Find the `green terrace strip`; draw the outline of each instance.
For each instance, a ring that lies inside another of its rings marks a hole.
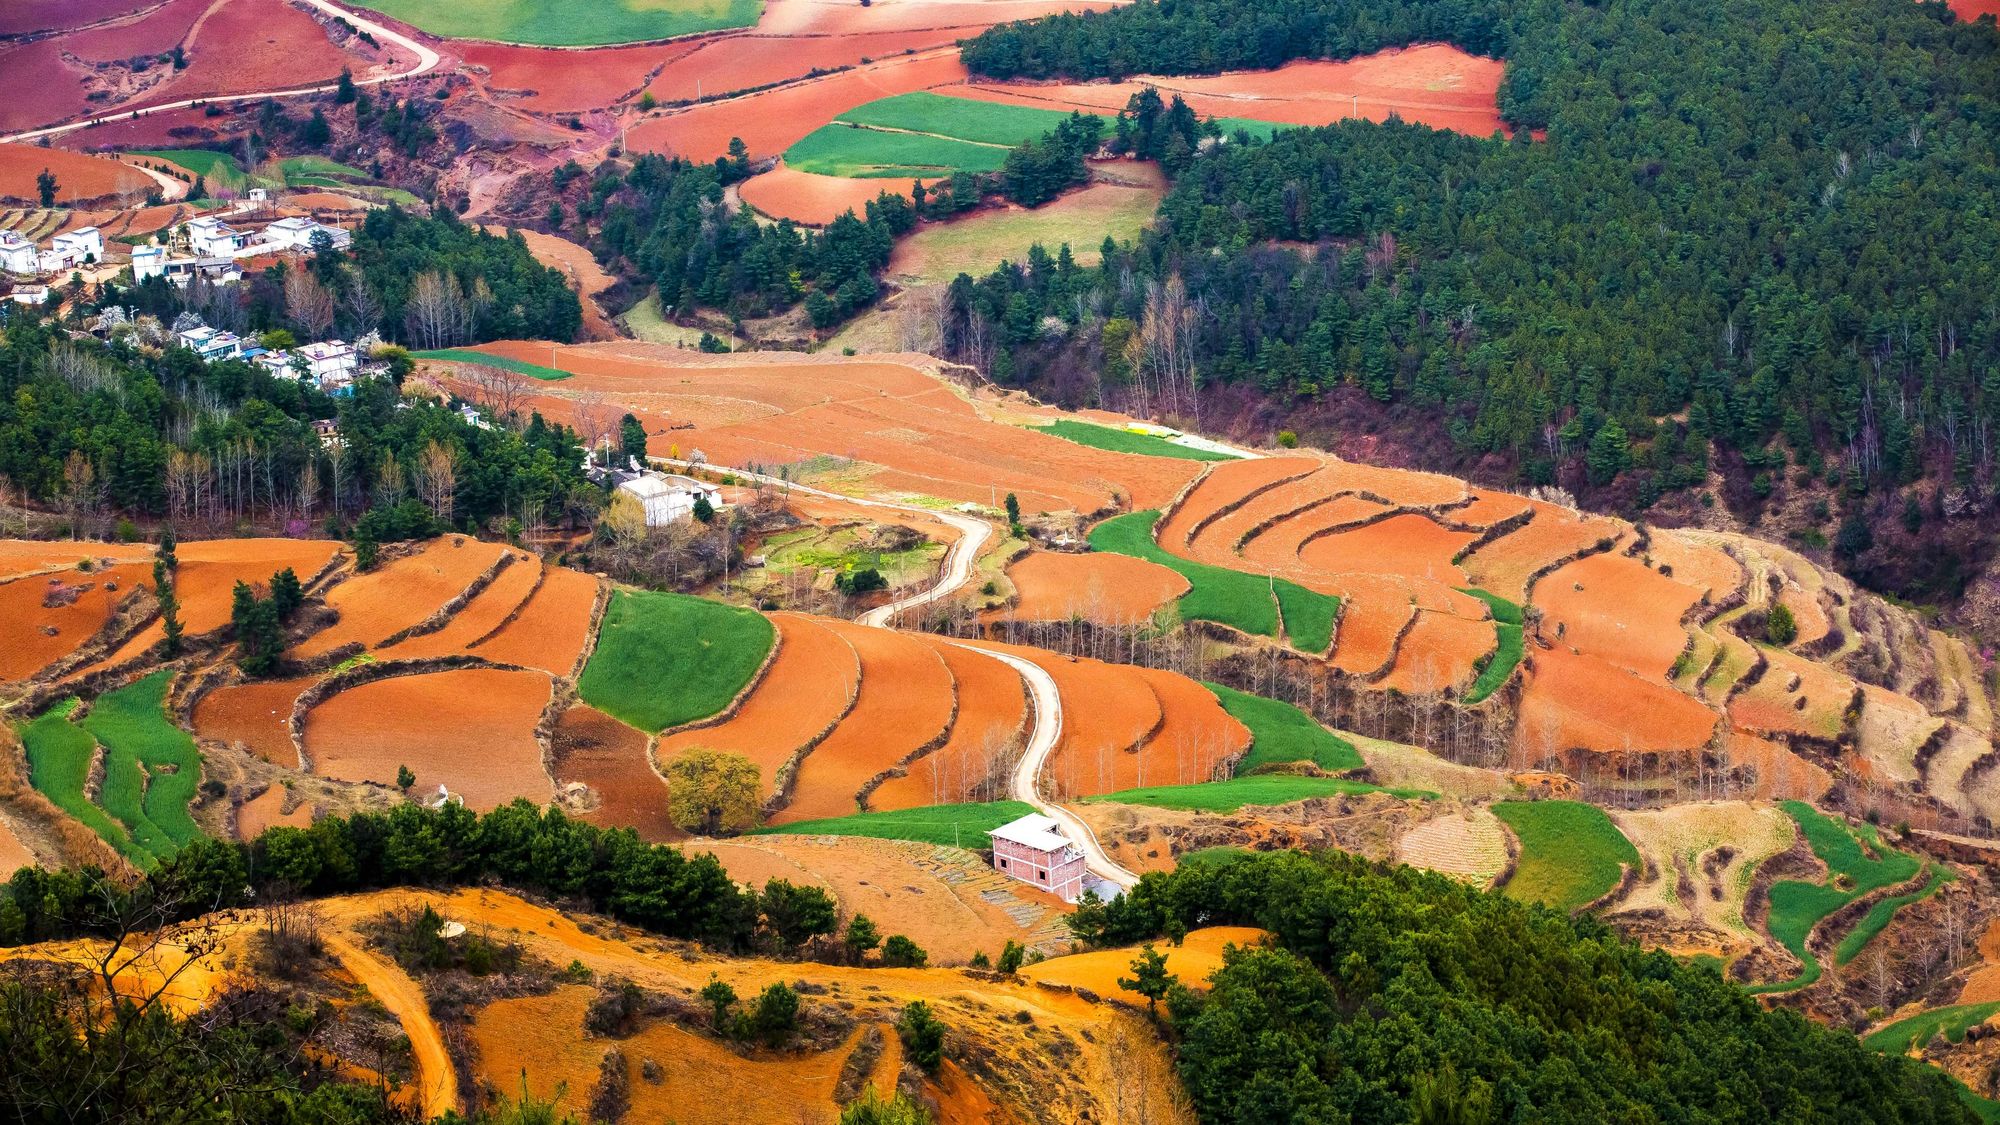
[[[1463,701],[1471,705],[1482,702],[1505,684],[1523,657],[1524,647],[1524,614],[1519,605],[1482,589],[1461,587],[1461,592],[1480,599],[1488,605],[1495,623],[1496,647],[1480,664],[1477,676]]]
[[[577,685],[584,701],[638,729],[652,733],[721,712],[752,681],[775,643],[775,630],[769,620],[757,612],[685,595],[619,590],[608,606],[594,651]]]
[[[1181,445],[1156,435],[1067,419],[1062,419],[1042,427],[1032,427],[1040,431],[1078,444],[1116,452],[1213,462],[1240,459],[1231,454]]]
[[[1966,1004],[1933,1009],[1888,1024],[1863,1036],[1862,1041],[1867,1048],[1893,1054],[1901,1054],[1924,1045],[1941,1033],[1951,1043],[1961,1042],[1968,1028],[1982,1023],[2000,1011],[2000,1001]]]
[[[320,156],[307,155],[285,158],[279,162],[280,170],[288,183],[297,183],[301,177],[313,177],[330,182],[336,177],[367,180],[371,175],[364,170]]]
[[[250,177],[235,157],[229,154],[202,149],[164,149],[160,150],[131,150],[126,155],[147,160],[165,161],[203,179],[210,192],[219,189],[239,190],[248,185]]]
[[[1317,593],[1287,581],[1182,559],[1162,549],[1152,537],[1161,512],[1147,509],[1100,522],[1088,535],[1092,548],[1151,561],[1172,569],[1188,580],[1192,588],[1176,604],[1183,620],[1212,620],[1252,635],[1278,637],[1280,630],[1280,606],[1292,645],[1302,651],[1322,654],[1331,643],[1333,623],[1338,613],[1339,599]]]
[[[1514,832],[1520,843],[1520,854],[1513,874],[1503,889],[1508,896],[1525,902],[1538,902],[1565,912],[1573,912],[1612,891],[1623,877],[1622,865],[1639,866],[1639,854],[1602,809],[1579,801],[1499,801],[1492,810]]]
[[[762,0],[593,0],[587,3],[552,3],[527,0],[369,0],[366,6],[441,38],[473,39],[539,46],[603,46],[660,40],[702,32],[754,26],[763,12]]]
[[[1018,800],[929,806],[791,823],[760,829],[756,834],[827,835],[861,836],[895,840],[911,840],[972,850],[990,849],[989,831],[1036,810]]]
[[[1770,889],[1767,928],[1772,937],[1799,958],[1803,965],[1802,974],[1790,981],[1752,986],[1750,992],[1763,993],[1786,991],[1808,986],[1819,979],[1823,968],[1807,949],[1807,940],[1814,926],[1849,902],[1876,889],[1909,880],[1920,871],[1917,858],[1885,847],[1873,825],[1862,825],[1856,834],[1843,822],[1827,816],[1803,801],[1786,801],[1782,807],[1796,821],[1814,853],[1828,866],[1828,883],[1818,884],[1794,880],[1777,881]]]
[[[515,359],[462,348],[450,348],[411,352],[413,359],[477,364],[505,369],[546,381],[555,381],[569,378],[571,374],[554,368]]]
[[[136,844],[157,859],[164,859],[201,834],[187,809],[200,783],[201,759],[191,738],[167,718],[164,701],[173,673],[166,668],[99,698],[80,725],[105,749],[105,776],[99,803],[126,826]]]
[[[1002,168],[1010,148],[934,135],[872,129],[839,123],[824,125],[792,145],[783,155],[786,165],[796,170],[825,176],[906,180],[917,177],[943,177],[955,172],[996,172]]]
[[[1210,782],[1133,789],[1085,798],[1085,803],[1112,803],[1191,811],[1228,813],[1246,806],[1276,806],[1324,796],[1385,792],[1407,799],[1430,799],[1437,794],[1418,789],[1388,789],[1349,779],[1267,773]]]
[[[84,794],[97,746],[90,734],[68,720],[75,703],[73,699],[19,728],[29,763],[31,785],[64,812],[91,829],[127,859],[139,865],[149,859],[148,853],[136,845],[128,832]]]
[[[913,92],[872,101],[836,116],[835,121],[877,129],[927,134],[983,144],[1013,147],[1038,139],[1069,117],[1069,111],[1044,109],[922,92]]]
[[[1238,691],[1216,683],[1203,683],[1218,698],[1225,710],[1252,732],[1252,747],[1236,765],[1235,774],[1242,777],[1266,766],[1307,762],[1334,773],[1363,767],[1365,762],[1353,744],[1342,738],[1293,705]]]
[[[1924,887],[1916,891],[1883,899],[1875,903],[1850,933],[1844,937],[1835,950],[1835,964],[1844,966],[1851,961],[1877,936],[1885,929],[1897,911],[1908,905],[1931,897],[1957,877],[1949,869],[1939,866],[1931,866],[1927,868],[1929,878]]]

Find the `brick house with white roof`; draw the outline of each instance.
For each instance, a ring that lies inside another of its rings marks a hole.
[[[1060,831],[1060,824],[1053,818],[1039,814],[1029,814],[989,831],[996,870],[1055,895],[1066,902],[1075,902],[1082,895],[1087,872],[1085,857]]]

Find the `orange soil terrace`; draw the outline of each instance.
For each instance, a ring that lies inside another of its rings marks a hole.
[[[11,873],[22,867],[36,866],[38,861],[33,853],[5,823],[0,823],[0,869]]]
[[[1135,755],[1114,757],[1110,791],[1143,786],[1192,783],[1211,780],[1250,749],[1250,731],[1223,709],[1216,695],[1200,684],[1175,672],[1136,667],[1130,671],[1148,686],[1162,709],[1161,726]]]
[[[652,843],[673,840],[686,835],[674,826],[667,814],[667,787],[647,760],[647,738],[636,730],[582,703],[563,712],[556,725],[553,767],[559,784],[581,783],[589,787],[598,800],[595,808],[579,814],[580,818],[602,827],[631,827]]]
[[[863,463],[867,490],[991,504],[997,493],[1016,492],[1026,511],[1104,511],[1124,496],[1135,509],[1162,506],[1199,472],[1200,463],[1166,458],[1134,457],[1088,447],[1023,428],[987,421],[972,402],[944,382],[903,363],[868,358],[818,357],[803,359],[785,352],[706,357],[669,347],[623,341],[574,347],[516,342],[478,349],[572,371],[572,379],[532,386],[530,404],[553,416],[566,416],[573,396],[596,393],[638,415],[654,437],[653,448],[703,452],[712,465],[778,465],[832,456]]]
[[[1378,502],[1354,495],[1344,495],[1318,502],[1259,532],[1243,543],[1240,553],[1243,559],[1263,569],[1290,569],[1298,566],[1300,553],[1307,541],[1332,529],[1352,524],[1388,510]],[[1293,504],[1285,510],[1290,513],[1300,505]]]
[[[1687,634],[1681,623],[1682,615],[1700,600],[1699,591],[1653,570],[1637,559],[1608,553],[1589,556],[1552,571],[1536,587],[1535,602],[1544,610],[1543,636],[1560,638],[1558,643],[1652,679],[1664,679],[1686,646]]]
[[[94,566],[118,563],[150,563],[154,552],[149,545],[128,545],[87,542],[51,542],[16,540],[0,541],[0,581],[37,572],[73,570],[79,562],[88,561]]]
[[[824,626],[842,635],[860,656],[860,692],[852,709],[829,736],[806,755],[798,770],[791,801],[771,821],[778,823],[842,816],[857,812],[857,793],[870,779],[934,744],[949,731],[958,702],[951,672],[936,649],[902,633],[828,620]]]
[[[1313,60],[1293,62],[1273,70],[1236,72],[1206,77],[1139,76],[1119,82],[1047,83],[974,81],[938,92],[987,100],[1112,116],[1149,85],[1168,98],[1177,94],[1201,116],[1249,118],[1287,125],[1319,126],[1354,117],[1380,122],[1393,117],[1479,136],[1506,129],[1498,111],[1497,96],[1504,65],[1500,60],[1472,56],[1451,45],[1425,44],[1343,61]]]
[[[1561,644],[1550,650],[1529,649],[1533,667],[1526,674],[1516,739],[1529,765],[1540,764],[1549,756],[1575,749],[1594,751],[1671,751],[1696,749],[1707,743],[1718,717],[1702,704],[1659,681],[1641,677],[1595,657],[1573,655]]]
[[[56,176],[58,183],[57,202],[61,204],[112,197],[142,197],[154,187],[154,181],[139,170],[114,160],[58,149],[48,149],[26,144],[0,144],[0,199],[34,204],[39,198],[37,180],[40,172],[46,169]],[[5,55],[0,55],[0,68],[5,68]]]
[[[242,803],[236,810],[238,839],[249,841],[254,840],[266,829],[281,825],[299,828],[311,827],[313,812],[310,802],[302,802],[289,813],[282,810],[288,791],[283,785],[272,785],[256,797]]]
[[[30,32],[62,30],[86,26],[146,7],[152,0],[11,0],[8,4],[0,7],[0,35],[16,35]]]
[[[1745,577],[1742,566],[1724,550],[1689,538],[1683,533],[1669,529],[1654,529],[1645,553],[1656,567],[1666,567],[1674,580],[1708,594],[1711,600],[1720,601],[1741,586]]]
[[[599,594],[599,581],[587,574],[561,567],[546,567],[541,585],[510,622],[489,638],[471,645],[468,651],[493,662],[540,669],[558,676],[571,676],[576,670],[590,633],[592,608]]]
[[[752,177],[740,185],[739,192],[743,201],[762,214],[822,227],[850,210],[859,216],[884,192],[908,196],[910,181],[828,176],[799,171],[781,163],[771,170]]]
[[[1131,966],[1140,946],[1070,955],[1024,967],[1021,974],[1032,982],[1071,986],[1142,1008],[1148,1004],[1144,996],[1119,986],[1118,980],[1131,977]],[[1156,950],[1166,954],[1166,970],[1190,988],[1205,991],[1211,976],[1222,967],[1224,949],[1231,945],[1247,948],[1263,944],[1270,935],[1267,931],[1253,927],[1206,927],[1189,932],[1180,944],[1154,943]]]
[[[1539,569],[1562,558],[1589,549],[1602,540],[1622,536],[1625,525],[1604,517],[1584,515],[1556,505],[1536,502],[1534,515],[1525,525],[1485,545],[1460,563],[1474,584],[1512,602],[1527,602],[1526,586],[1531,576]]]
[[[408,638],[378,651],[383,659],[419,659],[459,653],[497,629],[524,605],[542,580],[545,572],[541,559],[528,552],[509,549],[501,553],[515,560],[502,569],[491,582],[456,613],[437,631]]]
[[[290,568],[303,582],[309,582],[331,562],[341,546],[338,542],[288,539],[203,540],[176,545],[179,563],[174,582],[184,634],[193,638],[229,625],[234,585],[240,580],[263,590],[274,573]],[[164,627],[158,621],[142,630],[102,664],[108,667],[133,659],[164,639]]]
[[[416,553],[378,566],[375,570],[338,584],[328,593],[326,601],[340,616],[335,624],[306,639],[292,651],[295,658],[311,659],[353,642],[371,648],[400,631],[421,622],[464,591],[485,570],[494,564],[506,548],[455,535],[431,540]]]
[[[1155,530],[1155,539],[1169,551],[1178,554],[1185,551],[1192,537],[1206,525],[1242,505],[1252,502],[1257,495],[1303,480],[1317,471],[1322,464],[1318,459],[1304,456],[1289,456],[1216,462],[1178,505],[1160,520]]]
[[[1422,514],[1404,513],[1350,530],[1337,531],[1301,545],[1299,561],[1308,568],[1329,573],[1368,573],[1405,576],[1458,586],[1465,584],[1464,574],[1452,561],[1455,555],[1475,538],[1474,533],[1448,530]]]
[[[545,804],[554,796],[533,732],[550,697],[550,679],[543,673],[472,668],[371,681],[332,696],[308,712],[305,725],[306,750],[314,772],[335,779],[394,785],[399,767],[407,765],[417,776],[415,795],[431,798],[441,783],[473,809],[488,810],[520,796]]]
[[[1491,621],[1451,613],[1419,612],[1398,646],[1396,660],[1387,675],[1376,686],[1412,694],[1430,694],[1467,684],[1474,677],[1476,662],[1495,648],[1495,632]]]
[[[769,616],[778,633],[779,652],[737,712],[723,723],[661,738],[656,754],[663,765],[688,748],[700,747],[744,755],[759,766],[766,795],[772,791],[778,771],[800,748],[834,727],[854,704],[860,679],[859,658],[844,633],[837,632],[829,621],[788,613],[774,613]]]
[[[885,810],[951,803],[971,799],[971,790],[1017,753],[1029,717],[1027,696],[1020,676],[1002,661],[920,633],[907,635],[935,650],[954,679],[957,708],[950,734],[943,744],[909,764],[903,776],[888,778],[868,796],[869,809]]]
[[[1054,679],[1064,704],[1062,736],[1042,772],[1050,790],[1068,796],[1112,792],[1123,763],[1162,730],[1166,716],[1157,695],[1139,668],[1068,657],[1029,647],[989,643],[977,646],[1020,656],[1039,666]],[[1148,778],[1156,775],[1149,765]]]
[[[1844,715],[1852,702],[1858,685],[1853,679],[1829,667],[1784,650],[1765,648],[1759,650],[1769,663],[1759,680],[1739,692],[1729,703],[1729,716],[1735,724],[1751,731],[1770,734],[1795,734],[1824,739],[1838,738],[1844,724]]]
[[[1063,621],[1078,618],[1109,624],[1131,624],[1144,621],[1186,593],[1191,585],[1179,574],[1159,564],[1122,555],[1103,553],[1073,554],[1037,551],[1025,555],[1006,570],[1018,594],[1015,603],[990,615],[994,620]]]
[[[109,622],[116,605],[131,593],[136,583],[151,583],[151,566],[133,563],[84,572],[72,570],[50,575],[28,574],[0,584],[0,622],[8,623],[7,643],[0,646],[0,681],[25,679],[73,653]],[[45,607],[44,601],[59,586],[88,587],[70,604]]]
[[[248,751],[272,763],[291,768],[301,767],[296,747],[291,740],[289,722],[299,695],[314,682],[314,676],[293,679],[260,681],[217,688],[204,694],[194,710],[193,721],[196,734],[202,739],[243,745]]]

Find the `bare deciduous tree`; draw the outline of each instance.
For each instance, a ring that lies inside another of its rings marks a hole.
[[[417,486],[424,501],[438,520],[449,521],[452,516],[455,495],[457,458],[455,450],[433,439],[420,453],[416,473]]]
[[[288,318],[308,340],[319,340],[325,338],[335,319],[335,300],[333,295],[308,269],[294,268],[285,272],[284,293]]]
[[[415,278],[405,309],[405,324],[411,340],[426,349],[448,347],[463,341],[465,327],[470,321],[470,309],[465,295],[454,279],[438,271],[426,271]]]

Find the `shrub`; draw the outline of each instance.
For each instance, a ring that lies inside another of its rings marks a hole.
[[[927,1073],[935,1075],[942,1063],[945,1026],[933,1016],[928,1005],[922,1001],[913,1001],[905,1009],[897,1025],[897,1030],[910,1060]]]
[[[927,953],[905,935],[891,935],[883,944],[882,951],[884,964],[891,967],[923,967],[927,960]]]
[[[745,1021],[747,1034],[773,1047],[781,1045],[796,1031],[800,1004],[798,993],[782,982],[774,982],[760,994]]]
[[[1797,637],[1797,625],[1792,611],[1781,602],[1773,606],[1766,620],[1765,631],[1767,641],[1774,646],[1783,647],[1792,643]]]

